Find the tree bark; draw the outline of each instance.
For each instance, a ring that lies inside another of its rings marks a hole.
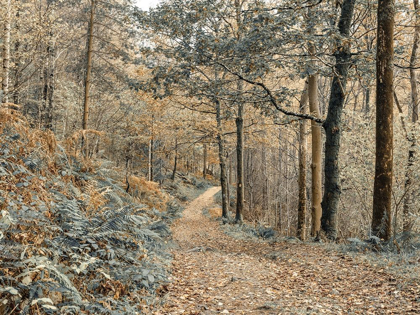
[[[376,146],[375,169],[372,224],[372,234],[385,240],[387,240],[391,237],[391,213],[392,191],[393,163],[393,60],[394,50],[393,39],[395,7],[394,0],[379,0],[378,5],[377,51],[376,64],[376,68],[377,72],[376,77],[377,82],[376,93]]]
[[[322,190],[322,141],[321,126],[316,122],[312,120],[311,123],[312,145],[312,162],[311,166],[312,174],[312,201],[311,214],[312,218],[311,225],[311,235],[315,236],[320,232],[322,208],[321,210]],[[313,74],[308,77],[308,94],[310,111],[312,116],[316,117],[320,117],[318,97],[318,74]],[[311,55],[315,54],[315,47],[310,43],[309,50]],[[311,61],[313,68],[315,62]]]
[[[86,63],[85,88],[83,111],[82,129],[85,131],[88,129],[89,109],[91,78],[92,63],[93,43],[94,16],[95,12],[96,0],[91,0],[91,6],[89,23],[88,28],[87,58]],[[84,132],[82,135],[82,151],[84,151],[85,156],[88,156],[88,143],[87,136]]]
[[[9,81],[10,59],[10,52],[11,30],[11,0],[7,0],[6,7],[6,19],[4,22],[4,33],[3,56],[3,68],[2,91],[3,95],[2,99],[2,103],[8,103],[9,101],[8,92],[9,94]]]
[[[43,108],[42,123],[44,128],[47,129],[52,130],[53,118],[53,106],[54,86],[55,88],[54,81],[54,49],[53,34],[51,30],[49,33],[49,42],[47,48],[47,60],[44,66],[44,80],[43,103]]]
[[[152,137],[149,141],[148,159],[148,181],[153,181],[153,150],[154,142]]]
[[[418,109],[419,101],[417,87],[417,77],[415,69],[416,65],[418,48],[420,40],[420,33],[419,0],[413,0],[415,15],[415,23],[412,51],[410,59],[410,80],[411,90],[412,112],[411,119],[413,124],[416,124],[418,120]],[[411,230],[413,222],[410,218],[410,213],[412,202],[415,199],[414,192],[411,187],[413,182],[413,167],[415,160],[415,153],[416,141],[414,133],[413,131],[409,136],[409,141],[411,142],[411,146],[409,150],[405,186],[406,196],[404,200],[403,211],[403,231],[407,232]]]
[[[176,137],[175,142],[175,150],[174,165],[171,179],[172,179],[173,182],[175,179],[177,169],[178,153],[178,140]]]
[[[244,107],[242,103],[238,105],[238,115],[236,119],[237,135],[237,143],[236,147],[237,159],[237,193],[236,212],[235,221],[240,224],[243,220],[244,198],[244,186],[243,157],[243,147],[244,143],[243,134],[243,113]]]
[[[298,183],[299,187],[298,214],[297,237],[301,240],[305,240],[306,236],[306,213],[307,211],[306,206],[307,202],[306,193],[306,177],[307,169],[306,165],[307,145],[307,137],[306,132],[307,128],[307,124],[306,120],[302,119],[299,123],[299,168]],[[303,115],[307,113],[308,93],[308,84],[306,81],[300,102],[300,111]]]
[[[226,161],[225,152],[222,123],[221,106],[220,101],[216,99],[215,101],[216,109],[216,116],[217,128],[218,132],[217,135],[217,139],[219,150],[219,154],[220,176],[220,180],[222,196],[222,217],[227,219],[228,215],[228,190]]]
[[[244,159],[243,154],[244,137],[243,132],[243,119],[244,105],[242,101],[243,100],[239,100],[238,108],[238,112],[236,120],[237,133],[236,131],[237,139],[236,151],[237,155],[237,187],[236,214],[235,219],[236,223],[242,223],[243,219],[244,199],[244,178],[243,163]],[[236,23],[236,36],[239,41],[241,39],[242,25],[241,14],[243,1],[242,3],[240,0],[234,0]],[[242,93],[242,82],[238,81],[237,87],[238,93]]]
[[[207,145],[205,142],[203,145],[203,178],[206,179],[207,167]]]
[[[365,105],[364,112],[366,116],[369,115],[370,111],[370,88],[368,85],[365,92]]]
[[[14,104],[19,104],[20,102],[20,90],[19,92],[20,86],[19,88],[20,82],[20,69],[19,65],[21,64],[21,60],[20,47],[21,45],[19,37],[17,37],[15,42],[14,51],[14,62],[15,66],[14,77],[13,96],[13,100]],[[16,33],[20,33],[20,8],[18,8],[16,15]]]
[[[344,105],[348,72],[351,57],[349,44],[340,42],[335,53],[336,63],[334,67],[334,75],[331,88],[331,92],[328,109],[327,117],[323,125],[326,134],[325,153],[325,169],[324,167],[325,181],[324,192],[322,204],[322,229],[326,232],[327,237],[334,240],[337,236],[337,223],[338,205],[341,192],[340,181],[339,155],[340,145],[340,140],[342,132],[342,112]],[[345,38],[349,35],[354,9],[355,0],[345,0],[343,4],[338,27],[341,36]]]

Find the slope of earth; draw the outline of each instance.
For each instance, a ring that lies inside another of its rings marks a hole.
[[[235,239],[223,233],[218,222],[203,215],[202,210],[212,204],[212,196],[219,191],[217,187],[210,189],[190,204],[184,212],[182,217],[173,227],[174,239],[180,246],[174,252],[171,283],[168,288],[167,303],[153,314],[420,314],[420,283],[412,278],[398,277],[389,273],[383,268],[375,268],[356,259],[337,252],[326,251],[322,246],[301,243],[297,244],[284,242],[274,243],[250,240],[246,241]]]
[[[171,259],[167,249],[171,234],[168,226],[178,214],[180,206],[157,187],[157,183],[148,182],[141,178],[130,177],[130,195],[126,191],[126,185],[119,178],[122,171],[108,161],[84,161],[68,153],[73,152],[57,142],[53,133],[31,129],[23,117],[17,112],[0,108],[0,315],[25,314],[137,314],[159,302],[159,297],[167,282],[167,272]]]

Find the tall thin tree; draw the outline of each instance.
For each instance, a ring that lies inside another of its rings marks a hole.
[[[298,179],[299,191],[298,212],[298,216],[297,237],[302,240],[305,240],[306,236],[306,224],[307,200],[306,183],[307,163],[306,159],[307,153],[307,134],[306,136],[307,128],[307,122],[304,118],[299,121],[299,170]],[[300,101],[300,111],[303,115],[307,113],[308,93],[308,87],[306,81],[305,84]]]
[[[321,125],[312,120],[311,123],[312,145],[312,161],[311,165],[312,175],[312,201],[311,214],[312,218],[311,231],[311,236],[317,236],[320,230],[321,224],[321,217],[322,211],[321,207],[322,193],[322,138]],[[308,76],[308,95],[310,111],[311,115],[315,117],[320,117],[319,103],[318,98],[318,73],[314,73]],[[313,44],[309,44],[309,52],[314,59],[315,53],[315,48]],[[313,58],[311,61],[311,66],[315,69],[315,62]]]
[[[395,4],[394,0],[378,0],[377,52],[376,63],[376,134],[376,145],[375,168],[372,225],[372,233],[376,236],[388,240],[391,235],[391,213],[392,191],[393,163],[393,85],[394,27]]]
[[[416,69],[417,56],[420,39],[420,23],[419,0],[413,0],[415,16],[415,23],[412,50],[410,60],[410,74],[411,96],[412,109],[411,118],[412,123],[415,124],[418,120],[418,114],[419,100],[417,86],[417,78]],[[410,212],[413,201],[415,197],[412,189],[413,179],[413,168],[415,160],[415,153],[416,139],[412,131],[409,135],[409,139],[411,143],[408,156],[408,165],[406,173],[406,180],[405,184],[406,196],[404,200],[403,211],[403,231],[407,232],[411,230],[412,225],[412,221],[410,217]]]
[[[236,131],[237,139],[236,149],[237,157],[237,188],[236,213],[235,220],[237,223],[241,223],[243,219],[244,197],[244,169],[243,165],[244,157],[243,153],[244,141],[244,106],[243,101],[239,96],[238,101],[239,101],[237,114],[236,121],[237,133]],[[242,4],[239,0],[235,0],[234,2],[236,18],[237,36],[236,35],[238,42],[241,38],[241,31],[242,25],[241,16]],[[240,80],[238,80],[237,87],[237,92],[239,95],[242,94],[243,86],[243,82]]]
[[[82,128],[85,133],[88,128],[90,95],[91,79],[92,65],[93,43],[93,39],[94,19],[96,4],[96,0],[90,0],[90,15],[88,27],[87,52],[86,69],[84,98],[83,113]],[[87,158],[88,155],[88,142],[87,135],[83,132],[82,137],[82,150]]]
[[[9,100],[8,92],[9,94],[9,81],[10,59],[10,53],[11,31],[11,0],[7,0],[6,7],[6,17],[4,21],[4,32],[3,55],[3,71],[2,88],[3,98],[1,101],[6,104]]]

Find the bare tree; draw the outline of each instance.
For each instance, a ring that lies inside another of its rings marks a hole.
[[[83,113],[82,128],[85,132],[88,128],[89,112],[90,90],[91,80],[92,64],[93,42],[93,38],[94,18],[95,12],[96,0],[91,0],[90,17],[88,27],[87,57],[86,64],[85,87],[84,103],[83,108]],[[82,136],[82,150],[84,150],[87,157],[88,155],[88,148],[87,137],[84,133]]]

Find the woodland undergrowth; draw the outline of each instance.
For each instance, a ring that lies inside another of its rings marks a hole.
[[[82,159],[75,155],[74,145],[77,141],[58,143],[52,132],[31,129],[19,112],[12,109],[2,109],[0,115],[0,285],[0,314],[139,314],[143,308],[158,303],[165,290],[167,282],[167,271],[171,258],[167,251],[171,235],[169,225],[182,208],[175,198],[159,189],[156,183],[148,182],[139,177],[129,177],[130,187],[127,192],[119,169],[113,168],[111,162]]]

